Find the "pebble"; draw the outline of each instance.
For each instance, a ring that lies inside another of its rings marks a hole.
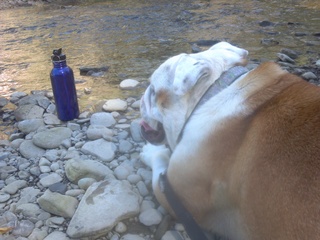
[[[100,139],[96,140],[87,142],[82,146],[81,151],[86,154],[90,154],[94,156],[103,161],[109,162],[112,161],[115,155],[115,153],[117,149],[116,145],[114,143],[107,141],[103,139]]]
[[[42,178],[41,177],[39,182],[45,187],[49,187],[49,186],[62,181],[62,177],[58,174],[56,173],[52,173],[48,175]],[[50,167],[49,169],[51,170]]]
[[[120,85],[120,89],[126,90],[130,90],[135,88],[139,85],[139,81],[132,79],[128,79],[121,81]]]
[[[55,215],[64,217],[68,218],[72,218],[75,212],[78,205],[78,201],[76,198],[69,196],[63,195],[59,193],[55,193],[50,191],[51,190],[46,190],[43,195],[39,198],[38,197],[38,202],[41,208],[45,211]]]
[[[155,209],[151,208],[142,212],[139,216],[139,221],[143,224],[147,226],[149,226],[156,225],[160,223],[162,219],[162,214]]]
[[[90,124],[93,125],[98,125],[102,126],[109,127],[113,126],[116,122],[114,118],[111,113],[110,113],[103,112],[93,113],[90,119]]]
[[[106,112],[121,111],[126,111],[128,106],[127,102],[123,100],[119,99],[110,99],[112,100],[108,100],[103,106],[103,110],[108,111]]]

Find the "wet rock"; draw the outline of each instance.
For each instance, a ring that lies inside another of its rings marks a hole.
[[[86,154],[90,154],[97,157],[102,160],[105,161],[109,162],[112,161],[115,155],[115,150],[116,152],[117,148],[114,143],[106,141],[107,140],[102,139],[98,139],[98,140],[87,142],[82,146],[81,151]]]
[[[75,211],[78,204],[78,200],[77,199],[73,197],[51,192],[50,190],[46,190],[44,194],[38,199],[38,202],[41,208],[47,212],[51,213],[55,215],[60,216],[67,218],[71,218],[73,215]]]
[[[120,111],[124,111],[126,110],[128,106],[126,101],[119,99],[110,99],[112,100],[108,100],[103,106],[103,110],[108,111],[106,112]]]
[[[102,72],[107,72],[109,68],[108,66],[105,66],[101,67],[81,67],[79,68],[80,72],[80,75],[85,75],[89,76],[95,73]]]
[[[190,43],[193,44],[197,44],[199,46],[205,46],[210,47],[215,44],[221,41],[217,40],[208,40],[202,39],[195,42]]]
[[[52,192],[56,192],[61,194],[65,194],[67,190],[67,184],[61,183],[62,182],[59,182],[52,184],[48,186],[48,189]]]
[[[94,236],[100,236],[105,234],[109,231],[119,222],[125,219],[135,216],[139,211],[139,204],[140,198],[132,189],[130,185],[125,182],[117,180],[111,179],[95,183],[87,190],[80,203],[79,206],[70,223],[67,230],[67,234],[72,238],[76,238]]]
[[[98,181],[102,180],[108,176],[109,178],[114,175],[113,174],[111,170],[106,166],[96,161],[89,160],[75,159],[71,159],[66,162],[65,169],[66,175],[69,180],[70,181],[74,183],[78,183],[79,180],[83,178],[93,178],[97,181]]]
[[[196,44],[192,44],[191,49],[192,53],[198,53],[202,51],[202,49]]]
[[[262,39],[261,42],[262,45],[269,46],[275,46],[279,44],[279,41],[278,41],[274,39]]]
[[[288,56],[293,59],[297,59],[299,55],[299,53],[293,50],[286,48],[282,48],[280,52]]]
[[[290,63],[294,64],[296,62],[294,60],[285,54],[281,53],[277,53],[277,56],[281,61]]]
[[[259,21],[259,26],[264,27],[275,26],[275,23],[265,20],[260,22]]]
[[[42,148],[47,149],[51,149],[59,147],[61,145],[62,141],[71,137],[72,132],[69,128],[63,127],[57,127],[44,131],[40,132],[34,135],[33,140],[32,140],[35,145]]]
[[[130,90],[135,88],[139,85],[139,81],[132,79],[128,79],[121,81],[120,85],[120,89],[126,90]]]

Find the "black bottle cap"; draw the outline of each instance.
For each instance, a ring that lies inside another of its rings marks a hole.
[[[62,48],[55,50],[53,50],[53,55],[51,57],[52,61],[57,62],[61,61],[65,61],[66,59],[66,55],[64,54],[62,54]]]

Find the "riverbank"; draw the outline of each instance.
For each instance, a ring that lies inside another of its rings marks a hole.
[[[74,2],[76,1],[68,0],[70,1],[54,0],[1,0],[0,3],[0,10],[16,8],[21,7],[30,7],[38,5],[38,6],[41,5],[55,4],[59,5],[60,4],[65,4],[63,5]]]
[[[0,218],[1,240],[28,239],[61,240],[65,239],[158,240],[178,240],[189,239],[186,234],[182,225],[174,221],[158,203],[153,195],[151,183],[152,179],[152,171],[140,161],[139,156],[145,143],[140,134],[139,118],[139,99],[134,98],[106,100],[95,112],[83,111],[78,119],[68,122],[61,122],[56,116],[52,93],[47,91],[34,91],[30,94],[18,92],[11,95],[10,99],[0,99],[3,109],[11,104],[17,107],[13,110],[8,110],[2,114],[3,120],[11,121],[15,130],[9,133],[8,140],[0,140]],[[277,56],[277,62],[287,70],[300,76],[314,84],[319,85],[320,75],[320,59],[307,66],[298,66],[294,64],[299,54],[289,49],[283,49]],[[259,62],[251,61],[247,68],[254,68]],[[121,83],[121,87],[127,89],[132,87]],[[195,46],[194,51],[201,50]],[[125,82],[132,84],[132,80]]]

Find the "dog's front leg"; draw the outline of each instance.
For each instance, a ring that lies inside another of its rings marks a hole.
[[[168,210],[170,211],[170,208],[162,191],[160,190],[159,181],[160,174],[164,173],[167,169],[169,164],[170,154],[171,154],[170,150],[163,145],[157,146],[149,143],[144,146],[140,156],[141,161],[152,169],[152,185],[154,193],[156,197],[160,204]]]

